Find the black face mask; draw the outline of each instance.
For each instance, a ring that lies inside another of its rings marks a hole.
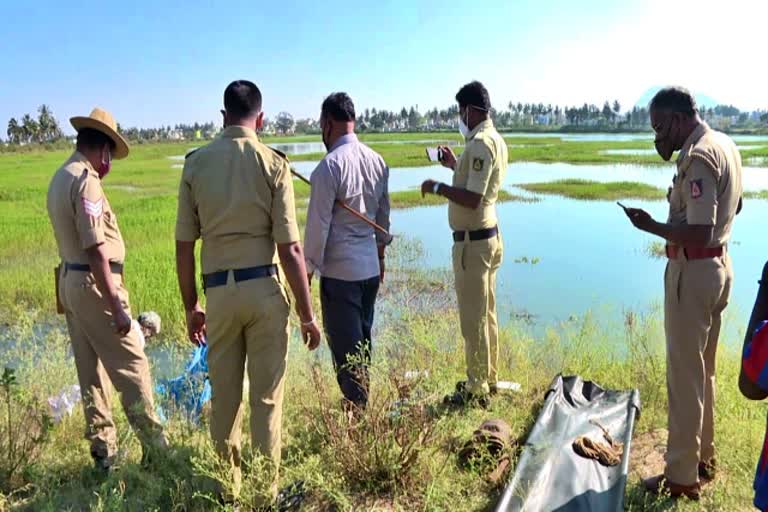
[[[663,136],[657,134],[654,142],[656,150],[663,160],[668,161],[670,160],[675,150],[674,143],[675,138],[672,135],[673,124],[677,126],[676,134],[679,134],[679,121],[676,117],[672,117],[668,124],[668,128]]]

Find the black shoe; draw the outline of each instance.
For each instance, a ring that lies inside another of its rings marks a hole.
[[[458,407],[477,406],[486,409],[490,406],[490,397],[487,395],[476,395],[472,393],[464,392],[458,392],[448,395],[444,399],[444,404]]]
[[[298,512],[307,497],[307,491],[304,481],[296,481],[283,489],[279,492],[276,500],[276,504],[274,508],[277,512]]]
[[[716,476],[717,465],[716,461],[713,457],[710,461],[704,462],[700,462],[698,466],[698,472],[699,478],[702,483],[709,483],[715,480]]]
[[[99,473],[106,475],[114,471],[115,467],[115,457],[107,457],[93,456],[94,468]]]

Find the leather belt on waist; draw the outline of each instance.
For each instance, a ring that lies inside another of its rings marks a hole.
[[[495,237],[498,233],[498,227],[496,226],[491,228],[483,229],[472,231],[457,231],[453,232],[453,238],[454,242],[461,242],[465,240],[468,233],[470,241],[486,240]]]
[[[234,282],[238,282],[268,277],[278,275],[277,266],[274,264],[233,270]],[[226,285],[229,271],[225,270],[207,274],[203,274],[203,284],[205,289]]]
[[[681,247],[674,245],[666,245],[666,256],[670,259],[676,259],[678,256],[681,250],[686,259],[690,260],[712,258],[721,257],[725,252],[723,246],[710,248],[699,248]]]
[[[89,264],[71,263],[65,261],[64,266],[66,271],[91,272],[91,268]],[[109,266],[112,273],[117,274],[122,274],[124,268],[122,263],[113,262],[109,262]]]

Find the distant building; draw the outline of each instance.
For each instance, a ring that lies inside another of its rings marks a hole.
[[[204,136],[204,138],[209,139],[211,139],[215,137],[221,130],[221,128],[217,126],[215,126],[205,131]]]

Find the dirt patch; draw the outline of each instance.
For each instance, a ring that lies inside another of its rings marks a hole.
[[[664,459],[664,455],[666,451],[668,432],[666,429],[657,429],[652,431],[644,433],[634,437],[631,444],[630,465],[629,469],[631,478],[645,479],[663,473],[665,464]]]

